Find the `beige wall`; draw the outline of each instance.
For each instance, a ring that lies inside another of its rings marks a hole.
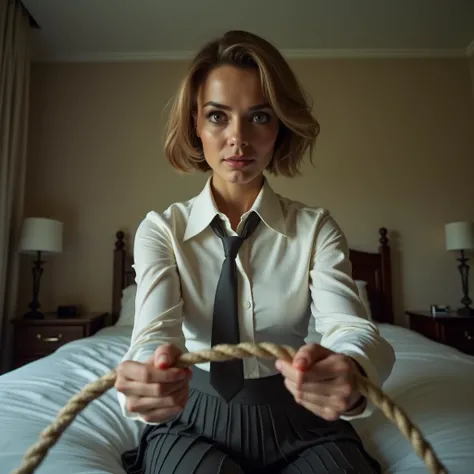
[[[474,135],[474,108],[471,100],[471,80],[466,60],[459,59],[431,60],[299,60],[291,63],[314,102],[314,110],[321,123],[321,133],[314,158],[316,167],[305,165],[302,177],[293,180],[270,179],[277,191],[292,198],[329,208],[342,226],[353,248],[376,250],[379,226],[390,228],[394,257],[396,308],[400,322],[404,308],[423,308],[434,302],[457,305],[460,298],[460,286],[455,257],[444,250],[444,224],[450,220],[474,219]],[[161,210],[174,201],[187,199],[199,191],[205,180],[203,175],[179,176],[165,163],[162,153],[163,110],[185,68],[184,62],[157,62],[151,63],[34,65],[32,75],[32,103],[26,214],[57,218],[65,223],[65,253],[47,262],[41,296],[44,309],[54,308],[59,304],[78,302],[93,310],[110,309],[112,258],[115,230],[123,229],[132,234],[149,209]],[[29,300],[30,283],[29,262],[23,261],[20,312],[24,310]]]
[[[472,53],[469,57],[468,59],[471,77],[472,87],[473,99],[474,97],[474,53]]]

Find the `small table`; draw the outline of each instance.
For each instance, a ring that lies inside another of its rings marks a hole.
[[[474,355],[474,317],[470,316],[461,316],[454,312],[433,315],[428,311],[411,311],[405,311],[409,318],[409,328],[433,340],[453,347],[470,355]]]
[[[15,326],[14,333],[14,352],[13,363],[15,368],[49,355],[66,343],[86,337],[91,336],[104,327],[108,313],[106,312],[90,312],[81,316],[65,318],[59,318],[53,313],[46,313],[44,319],[28,319],[21,317],[16,318],[11,321]]]

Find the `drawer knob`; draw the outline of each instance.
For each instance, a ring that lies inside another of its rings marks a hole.
[[[465,338],[470,341],[474,339],[472,335],[468,332],[470,331],[465,330],[464,333]]]
[[[38,340],[40,340],[44,342],[50,343],[54,342],[58,342],[62,339],[63,335],[61,333],[57,335],[59,336],[53,337],[44,337],[40,334],[38,333],[36,336]]]

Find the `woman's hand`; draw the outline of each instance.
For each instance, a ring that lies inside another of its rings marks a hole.
[[[150,359],[145,364],[133,361],[124,361],[117,367],[117,378],[115,384],[115,388],[126,396],[126,406],[129,411],[140,414],[146,422],[157,423],[167,421],[181,412],[187,403],[189,395],[189,381],[191,374],[191,369],[172,368],[181,353],[179,349],[171,345],[167,344],[158,348]]]
[[[284,375],[286,388],[291,392],[298,403],[313,413],[329,421],[337,420],[342,415],[360,405],[361,411],[365,405],[365,401],[357,390],[355,382],[355,371],[360,371],[359,367],[354,360],[343,354],[334,352],[317,344],[309,344],[300,348],[291,363],[281,360],[276,360],[276,368]]]

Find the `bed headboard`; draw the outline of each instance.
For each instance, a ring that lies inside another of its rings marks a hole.
[[[352,275],[355,280],[362,280],[367,282],[367,290],[373,319],[380,323],[393,323],[392,279],[391,272],[391,262],[389,242],[386,228],[380,228],[379,247],[377,252],[368,252],[350,249],[350,258],[352,265]],[[112,308],[112,325],[117,321],[120,311],[122,289],[135,282],[135,273],[132,267],[133,261],[133,255],[128,251],[124,231],[117,231],[116,236],[113,263]]]
[[[392,288],[392,279],[391,258],[387,228],[379,228],[379,245],[378,252],[373,253],[350,249],[350,258],[352,265],[352,276],[354,280],[362,280],[367,282],[367,290],[373,319],[380,323],[394,324]]]
[[[133,264],[133,255],[126,249],[125,233],[119,230],[116,234],[116,238],[113,261],[113,272],[112,295],[112,324],[115,324],[119,316],[121,304],[122,290],[135,282],[135,272],[132,266]]]

